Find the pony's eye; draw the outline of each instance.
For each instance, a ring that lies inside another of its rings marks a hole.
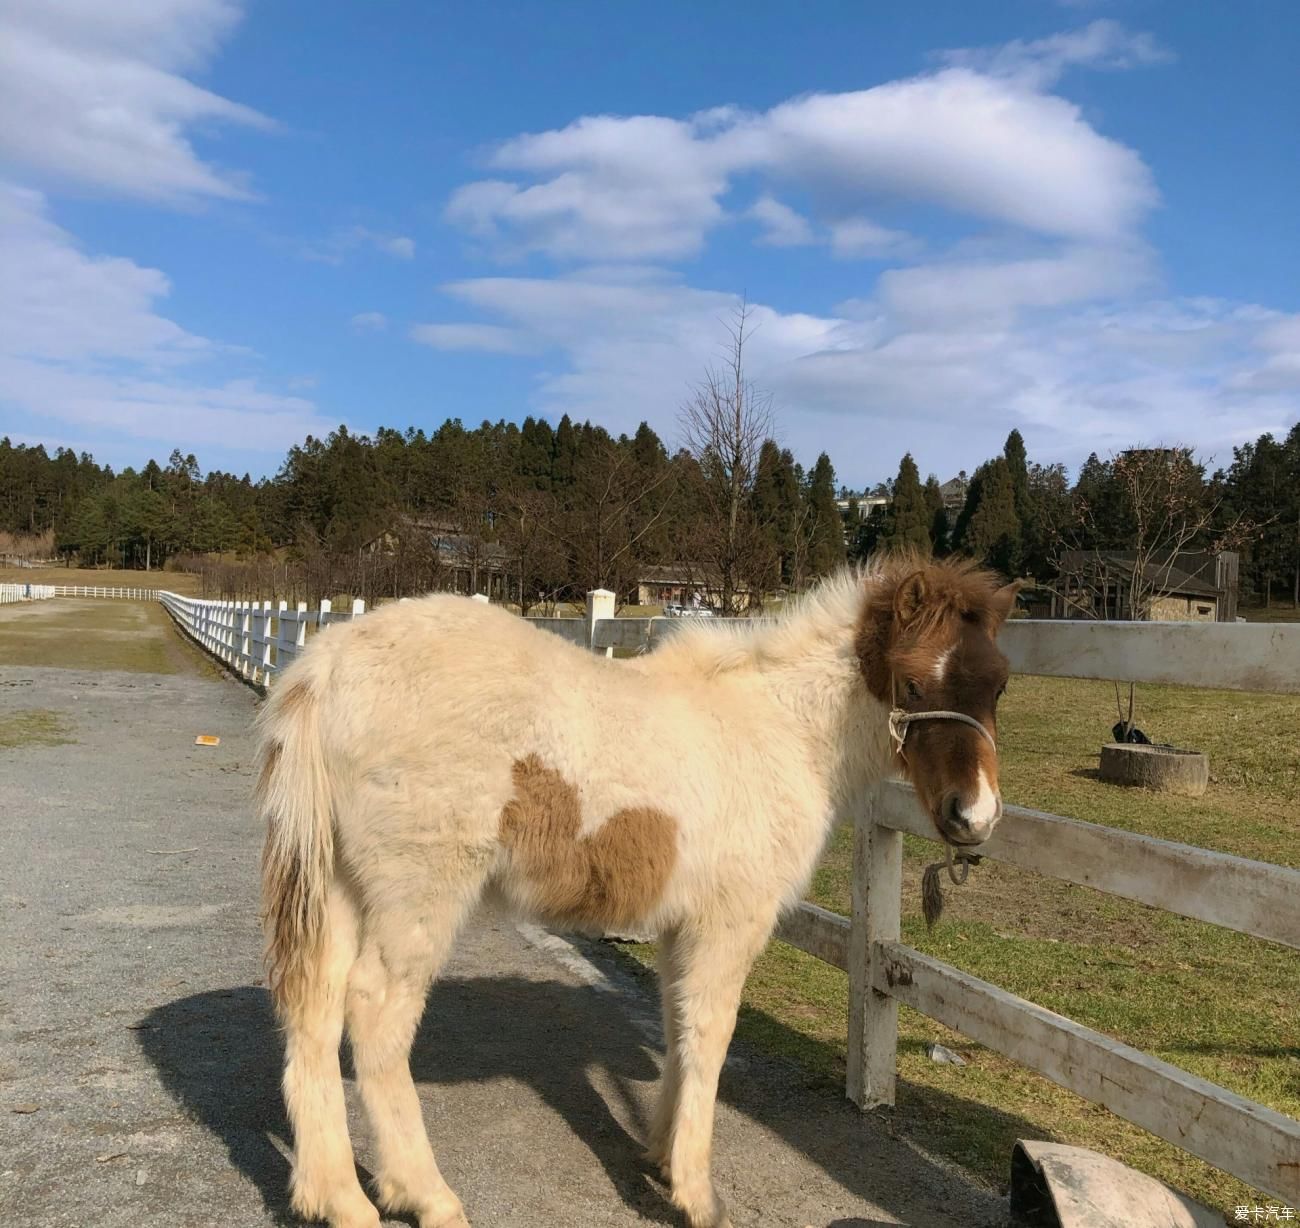
[[[919,701],[922,697],[922,692],[920,687],[916,681],[909,680],[906,686],[906,695],[909,700],[914,701]]]

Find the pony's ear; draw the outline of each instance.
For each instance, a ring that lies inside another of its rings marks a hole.
[[[1015,608],[1018,594],[1026,584],[1023,580],[1017,579],[995,591],[991,596],[990,605],[995,617],[997,628],[1001,627]]]
[[[905,577],[897,586],[893,600],[893,610],[895,618],[900,627],[906,627],[912,623],[925,605],[927,594],[924,572],[918,570]]]

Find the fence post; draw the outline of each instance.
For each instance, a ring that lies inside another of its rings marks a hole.
[[[354,619],[358,616],[365,613],[365,601],[359,598],[355,598],[352,603],[351,613]]]
[[[258,679],[263,687],[268,686],[272,664],[271,613],[271,600],[264,600],[261,605],[261,636],[260,673]]]
[[[613,592],[603,589],[598,589],[587,592],[585,614],[587,643],[590,648],[595,649],[595,629],[598,621],[615,618],[615,596]],[[605,648],[603,655],[610,658],[613,654],[613,648]]]
[[[298,616],[295,632],[294,646],[296,658],[297,651],[305,647],[307,623],[307,604],[304,600],[297,603],[296,611]],[[325,607],[328,608],[328,602],[324,602]]]
[[[850,986],[846,1094],[861,1109],[894,1104],[897,1061],[898,1001],[872,988],[874,966],[879,959],[880,943],[899,940],[902,884],[902,834],[875,823],[877,791],[873,790],[866,804],[855,817],[853,855],[852,896],[848,956]]]
[[[253,671],[252,640],[253,603],[247,601],[240,603],[240,649],[239,672],[245,678],[250,677]]]

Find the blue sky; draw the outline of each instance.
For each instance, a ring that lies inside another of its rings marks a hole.
[[[273,472],[289,444],[344,422],[353,430],[570,413],[628,431],[645,417],[673,444],[679,405],[719,351],[727,318],[743,293],[755,309],[749,373],[773,397],[780,436],[806,462],[828,449],[843,481],[862,485],[892,474],[904,449],[942,477],[979,463],[1017,426],[1035,459],[1069,462],[1136,442],[1186,442],[1223,464],[1233,444],[1300,418],[1300,167],[1293,132],[1300,109],[1300,10],[1287,0],[1230,6],[1160,3],[694,4],[236,3],[231,0],[0,0],[0,434],[87,450],[120,467],[182,447],[208,468]]]

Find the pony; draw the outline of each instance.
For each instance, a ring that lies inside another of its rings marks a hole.
[[[897,557],[826,581],[774,619],[685,625],[653,654],[613,661],[582,650],[504,610],[448,594],[389,604],[358,620],[324,629],[277,683],[259,715],[258,806],[268,825],[261,867],[268,981],[285,1039],[283,1090],[295,1140],[290,1202],[298,1214],[341,1228],[377,1228],[378,1212],[359,1184],[347,1128],[338,1050],[346,1027],[359,1092],[373,1129],[379,1205],[416,1217],[420,1228],[468,1228],[462,1204],[441,1175],[423,1123],[408,1057],[429,989],[466,917],[485,894],[542,923],[590,933],[626,927],[657,933],[666,1057],[647,1148],[691,1228],[728,1228],[731,1222],[709,1174],[716,1089],[747,973],[784,911],[801,900],[834,823],[851,815],[883,778],[906,775],[943,840],[966,847],[986,840],[1001,814],[994,721],[1008,666],[995,641],[1017,591],[970,564]]]

